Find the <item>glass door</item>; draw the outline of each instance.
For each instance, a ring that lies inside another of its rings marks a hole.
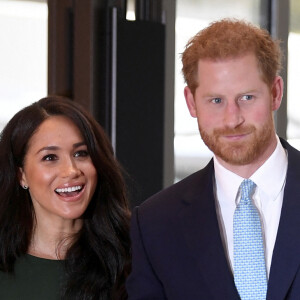
[[[46,0],[37,2],[29,1],[0,0],[0,38],[1,42],[0,53],[0,104],[1,108],[0,113],[0,131],[10,118],[23,107],[47,95],[47,23],[48,9]]]

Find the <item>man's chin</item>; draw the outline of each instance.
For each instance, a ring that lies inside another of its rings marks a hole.
[[[249,164],[254,161],[257,156],[257,153],[251,149],[243,147],[236,148],[232,147],[228,148],[224,148],[213,151],[217,157],[218,157],[227,163],[234,165],[245,165]]]

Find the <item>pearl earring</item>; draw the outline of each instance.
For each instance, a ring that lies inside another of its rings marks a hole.
[[[24,184],[23,189],[27,190],[29,188],[27,187],[29,186],[25,185]]]

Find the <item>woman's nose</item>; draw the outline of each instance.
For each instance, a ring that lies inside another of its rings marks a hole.
[[[81,172],[75,161],[70,158],[71,159],[68,159],[62,164],[61,169],[62,177],[66,177],[75,178],[79,176],[80,176]]]

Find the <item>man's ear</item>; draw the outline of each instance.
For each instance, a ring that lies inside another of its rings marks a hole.
[[[273,82],[271,91],[272,95],[272,110],[274,111],[278,110],[281,104],[283,93],[284,85],[282,77],[278,76],[276,76]]]
[[[184,94],[187,106],[189,110],[191,116],[193,117],[197,117],[196,110],[196,106],[193,94],[188,86],[187,85],[184,89]]]

